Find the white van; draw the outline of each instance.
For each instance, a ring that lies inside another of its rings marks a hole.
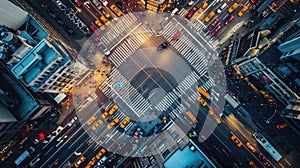
[[[180,9],[176,8],[171,12],[171,16],[174,16],[179,10]]]
[[[222,12],[222,11],[227,5],[225,2],[218,10],[217,8],[217,12],[218,14]]]

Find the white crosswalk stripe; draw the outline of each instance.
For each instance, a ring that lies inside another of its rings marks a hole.
[[[179,84],[176,88],[180,94],[182,94],[187,93],[185,92],[201,78],[193,71],[190,75],[189,75],[181,82]]]
[[[206,28],[205,25],[204,25],[198,21],[196,20],[192,23],[192,27],[197,31],[198,31],[202,30]]]
[[[161,32],[162,34],[178,52],[184,56],[189,63],[191,63],[191,64],[199,74],[201,74],[205,73],[207,69],[206,68],[205,54],[204,52],[199,50],[189,39],[185,34],[181,35],[180,40],[175,40],[177,41],[172,40],[172,34],[176,33],[177,29],[175,25],[171,22],[167,24],[165,29]]]
[[[215,86],[215,82],[210,76],[209,78],[201,87],[206,90],[208,90],[213,86]]]
[[[132,14],[131,13],[127,15],[122,16],[124,17],[119,18],[119,21],[115,24],[117,25],[112,26],[111,29],[104,34],[101,39],[103,39],[104,44],[106,45],[110,44],[113,40],[117,40],[122,38],[123,37],[122,33],[124,33],[126,31],[130,31],[133,25],[137,24],[136,23],[137,17]]]
[[[120,65],[137,49],[149,39],[153,34],[153,32],[143,25],[138,28],[137,28],[135,32],[129,36],[128,36],[127,40],[126,40],[112,51],[110,58],[112,62],[115,66],[119,66]],[[149,32],[147,33],[144,32]]]
[[[178,15],[183,17],[189,12],[184,8],[182,8],[178,13]]]
[[[150,103],[140,94],[138,92],[125,78],[116,68],[112,68],[111,74],[108,80],[106,81],[112,86],[114,86],[115,82],[120,82],[124,85],[123,86],[122,88],[113,88],[119,95],[124,102],[129,106],[130,106],[133,111],[138,115],[136,116],[140,116],[150,107]],[[109,90],[108,85],[106,85],[102,84],[99,89],[100,89],[106,94],[108,94],[107,90]]]

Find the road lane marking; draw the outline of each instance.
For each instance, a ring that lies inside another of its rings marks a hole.
[[[115,47],[119,45],[119,43],[120,43],[126,38],[139,27],[143,24],[141,23],[140,23],[129,32],[121,39],[113,46],[108,50],[110,51],[115,48]]]
[[[206,52],[211,53],[202,45],[203,44],[199,42],[190,32],[190,31],[187,30],[183,25],[174,18],[172,19],[175,20],[177,22],[178,22],[179,26],[180,24],[182,28],[185,29],[186,32],[196,41],[197,41],[197,42]],[[211,43],[206,43],[210,45],[209,46],[213,49],[213,47],[209,44]],[[204,39],[200,34],[199,36],[204,40]]]

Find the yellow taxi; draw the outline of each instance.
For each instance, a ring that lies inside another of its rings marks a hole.
[[[215,12],[213,11],[212,11],[205,17],[204,21],[207,22],[209,22],[211,19],[212,18],[215,16]]]
[[[93,129],[95,131],[99,126],[103,124],[103,122],[100,118],[92,127],[92,131]]]
[[[258,168],[256,164],[252,161],[252,160],[247,163],[253,168]]]
[[[118,106],[117,105],[113,105],[109,111],[108,113],[109,115],[113,115],[118,109]]]
[[[105,111],[101,116],[103,119],[107,120],[108,116],[109,116],[108,112]]]
[[[104,24],[108,26],[110,23],[106,18],[106,17],[102,15],[101,14],[100,19]]]
[[[99,160],[105,153],[106,151],[103,147],[97,154],[95,157]]]
[[[79,157],[75,162],[73,166],[76,168],[78,168],[86,159],[86,157],[82,155],[82,156]]]
[[[120,125],[120,127],[124,129],[127,124],[129,123],[130,119],[129,117],[126,117]]]
[[[114,120],[112,121],[107,125],[107,129],[110,129],[114,126],[119,122],[119,118],[114,118],[116,119],[112,119]]]
[[[248,7],[247,6],[243,6],[241,10],[238,12],[238,16],[241,16],[239,17],[243,16],[243,15],[248,9]]]
[[[95,165],[95,164],[98,160],[95,158],[97,157],[93,157],[86,166],[85,168],[90,168]]]
[[[207,104],[205,100],[200,97],[197,98],[197,99],[199,103],[203,106],[207,106]]]
[[[232,6],[228,8],[228,12],[231,13],[236,9],[239,5],[236,1]]]
[[[205,0],[202,5],[198,10],[199,13],[201,13],[207,8],[208,4]]]
[[[122,15],[123,14],[119,8],[114,5],[116,4],[112,4],[110,7],[110,8],[118,17]]]
[[[100,20],[96,20],[95,23],[100,29],[101,30],[105,30],[105,27],[101,24]]]
[[[97,117],[98,116],[94,115],[87,121],[87,125],[91,125],[97,118]]]
[[[249,142],[245,142],[247,143],[245,144],[247,148],[253,152],[254,154],[256,151],[256,150],[254,146]]]
[[[242,143],[241,142],[235,135],[231,135],[231,138],[230,139],[234,142],[235,142],[238,147],[242,147]]]

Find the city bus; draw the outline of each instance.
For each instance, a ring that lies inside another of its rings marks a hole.
[[[282,157],[279,153],[267,140],[264,136],[260,134],[255,132],[253,135],[253,137],[254,137],[256,141],[258,141],[261,146],[263,146],[263,148],[275,159],[273,160],[279,161],[283,158]]]
[[[193,112],[187,111],[186,114],[193,123],[197,123],[198,122],[196,118],[192,113]]]
[[[26,158],[30,156],[30,154],[34,152],[35,151],[35,147],[34,149],[31,145],[31,147],[28,148],[30,149],[25,150],[14,162],[16,166],[20,165]]]
[[[208,99],[210,99],[210,94],[200,87],[198,87],[198,92],[202,95]]]
[[[227,94],[224,96],[225,99],[229,104],[231,106],[235,109],[237,109],[240,105],[241,104],[237,102],[231,95]]]

